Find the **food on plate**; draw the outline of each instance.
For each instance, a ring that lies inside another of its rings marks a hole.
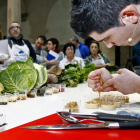
[[[28,93],[27,96],[29,98],[35,98],[36,95],[31,93]]]
[[[45,92],[45,94],[50,95],[54,94],[53,93],[53,88],[50,86]]]
[[[24,94],[19,94],[18,98],[16,99],[19,100],[26,100],[27,98],[28,97]]]
[[[16,102],[18,97],[15,95],[10,95],[9,100],[9,102]]]
[[[116,107],[116,108],[120,108],[122,105],[122,95],[116,95],[116,105],[115,103]]]
[[[116,108],[114,103],[102,103],[101,105],[101,109],[106,110],[115,110]]]
[[[59,91],[59,89],[58,88],[54,88],[53,91],[53,93],[58,93]]]
[[[27,97],[31,98],[35,98],[37,94],[37,89],[33,89],[27,93]]]
[[[125,102],[128,103],[129,103],[129,96],[126,96],[125,98]]]
[[[75,101],[73,101],[68,103],[63,107],[66,109],[70,109],[72,113],[73,112],[79,112],[79,107],[77,102]]]
[[[125,105],[125,96],[122,96],[122,105]]]
[[[121,101],[117,101],[115,105],[117,107],[115,108],[120,108],[122,104],[122,102]]]
[[[89,101],[85,102],[85,108],[90,109],[95,109],[99,108],[99,102],[95,100],[91,101]]]
[[[116,105],[115,96],[110,94],[106,94],[102,96],[100,102],[101,100],[101,109],[106,110],[115,110],[116,109]]]

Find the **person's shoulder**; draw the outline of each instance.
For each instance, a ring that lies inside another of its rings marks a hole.
[[[61,52],[60,50],[59,54],[63,54],[62,50]]]
[[[31,44],[29,40],[25,39],[23,39],[24,42],[29,44],[30,43]]]
[[[98,54],[105,57],[107,56],[103,53]]]
[[[80,42],[80,45],[83,47],[89,47],[87,45],[83,44]]]
[[[93,56],[91,55],[89,55],[85,58],[93,58]]]

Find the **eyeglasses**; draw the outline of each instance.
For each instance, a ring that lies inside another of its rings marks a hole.
[[[21,29],[21,28],[17,26],[18,27],[10,27],[10,30],[16,30]]]

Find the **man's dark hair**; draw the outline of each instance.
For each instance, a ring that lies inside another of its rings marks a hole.
[[[66,56],[66,49],[69,47],[73,47],[74,51],[74,55],[75,53],[75,45],[71,43],[67,43],[66,45],[65,43],[63,50],[63,52]]]
[[[54,44],[52,45],[56,44],[56,49],[57,49],[59,45],[59,41],[55,38],[51,38],[46,41],[50,41]]]
[[[127,5],[134,4],[139,4],[140,2],[140,0],[71,0],[72,2],[71,19],[70,24],[76,34],[78,34],[80,37],[85,38],[92,32],[95,31],[99,33],[102,33],[114,27],[118,27],[122,25],[120,24],[119,19],[119,15],[122,9],[124,9]]]
[[[40,35],[36,38],[38,39],[39,38],[44,41],[44,44],[46,44],[47,40],[45,36],[44,35]]]
[[[74,41],[77,41],[79,44],[79,40],[78,37],[74,36],[73,36],[70,38]]]

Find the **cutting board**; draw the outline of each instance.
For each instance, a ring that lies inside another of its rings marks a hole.
[[[63,123],[60,117],[56,114],[52,114],[52,115],[36,120],[20,126],[14,128],[0,133],[0,140],[46,140],[69,140],[87,140],[91,139],[96,140],[134,140],[139,140],[140,138],[139,139],[140,130],[118,130],[100,129],[82,130],[48,130],[33,130],[20,128],[24,126],[41,125],[59,124],[63,124]]]

